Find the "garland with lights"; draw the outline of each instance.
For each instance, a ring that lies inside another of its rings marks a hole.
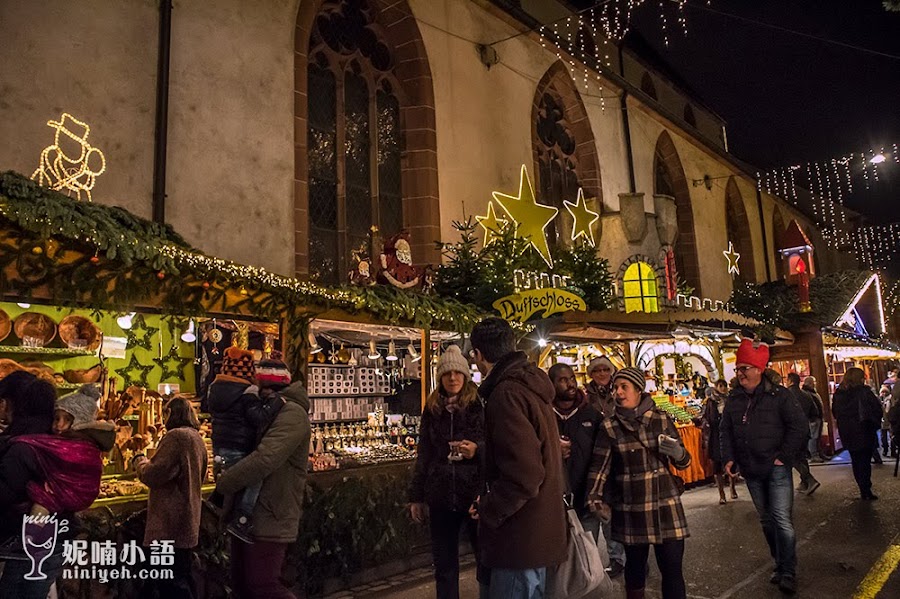
[[[547,271],[547,265],[529,241],[515,235],[514,225],[510,224],[501,227],[490,243],[478,250],[477,223],[471,216],[464,221],[453,221],[453,227],[461,234],[458,242],[436,244],[447,260],[436,272],[434,287],[436,292],[479,307],[485,310],[492,310],[492,304],[497,299],[514,293],[515,270],[537,273]],[[572,286],[567,289],[583,297],[590,310],[604,310],[612,304],[612,280],[607,260],[598,257],[594,248],[584,243],[577,243],[571,248],[551,247],[554,267],[551,274],[569,277]]]
[[[796,288],[783,281],[777,281],[758,284],[744,283],[735,287],[728,303],[728,310],[764,323],[763,327],[756,330],[757,335],[769,342],[774,342],[775,327],[791,331],[801,331],[805,329],[831,326],[845,311],[859,289],[873,274],[867,271],[843,271],[811,278],[809,289],[811,312],[801,312],[799,298]]]
[[[354,314],[365,311],[386,322],[408,321],[422,328],[438,328],[466,332],[484,315],[474,307],[449,299],[380,286],[331,288],[275,274],[261,268],[241,265],[205,255],[191,247],[169,227],[146,221],[120,208],[81,202],[43,187],[15,172],[0,173],[0,219],[8,224],[0,230],[0,291],[25,298],[37,295],[60,305],[85,305],[97,309],[126,310],[147,304],[168,313],[188,316],[218,313],[245,315],[277,322],[286,319],[288,351],[294,358],[293,372],[299,372],[302,359],[301,345],[306,338],[309,319],[334,307]]]

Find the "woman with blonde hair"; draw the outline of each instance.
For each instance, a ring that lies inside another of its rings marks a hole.
[[[872,491],[871,474],[871,458],[877,444],[876,432],[880,427],[882,415],[881,405],[871,388],[865,384],[865,375],[862,369],[855,367],[848,369],[832,400],[832,412],[837,421],[837,425],[843,445],[850,452],[854,476],[859,488],[861,500],[874,500],[878,498]]]
[[[427,399],[420,425],[420,439],[414,472],[409,491],[411,518],[419,524],[429,518],[437,595],[437,599],[459,599],[459,530],[465,524],[477,558],[477,522],[469,517],[468,510],[481,491],[482,479],[480,461],[484,436],[484,410],[475,385],[471,380],[471,371],[458,346],[452,344],[439,358],[436,376],[438,386]]]

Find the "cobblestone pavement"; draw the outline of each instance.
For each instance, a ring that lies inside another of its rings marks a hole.
[[[813,497],[796,495],[795,522],[798,538],[799,569],[797,597],[821,599],[900,599],[900,571],[895,568],[900,555],[900,479],[893,478],[893,463],[873,467],[874,490],[880,497],[879,501],[863,502],[858,499],[849,464],[839,463],[816,466],[812,472],[823,484]],[[772,563],[745,486],[738,487],[739,500],[719,506],[717,490],[711,486],[688,491],[683,498],[692,535],[686,544],[685,571],[689,597],[696,599],[762,599],[783,597],[768,581]],[[430,568],[421,569],[332,595],[328,598],[405,599],[425,599],[435,597]],[[475,599],[478,595],[472,560],[465,557],[461,580],[461,597]],[[647,597],[660,597],[658,572],[651,558]],[[616,597],[625,596],[622,590]]]

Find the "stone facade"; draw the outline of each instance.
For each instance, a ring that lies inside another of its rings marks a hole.
[[[613,274],[633,255],[656,256],[671,242],[681,276],[706,298],[727,299],[733,284],[722,252],[728,247],[729,218],[745,281],[760,281],[781,276],[774,252],[780,232],[795,217],[818,244],[822,239],[813,225],[782,200],[757,192],[752,173],[725,153],[721,119],[634,55],[625,53],[624,79],[605,75],[584,86],[536,33],[524,34],[494,46],[499,61],[487,68],[475,45],[506,38],[524,29],[511,15],[487,0],[372,0],[379,32],[393,49],[391,75],[401,88],[403,226],[410,228],[413,258],[422,264],[440,260],[433,241],[455,239],[452,221],[484,212],[492,190],[516,193],[521,164],[527,165],[540,191],[535,125],[543,93],[549,90],[563,107],[563,121],[574,139],[573,167],[594,211],[603,214],[595,229],[599,254],[609,260]],[[260,4],[229,0],[176,0],[173,13],[166,214],[170,223],[192,243],[207,253],[303,277],[308,270],[309,218],[307,68],[310,33],[326,0],[273,0]],[[107,170],[94,187],[94,201],[117,204],[145,217],[151,213],[157,48],[158,2],[147,0],[104,2],[97,0],[9,0],[0,4],[0,65],[0,137],[0,168],[31,174],[52,133],[44,124],[66,111],[90,123],[93,142],[107,153]],[[522,7],[544,21],[565,13],[562,4],[523,2]],[[818,245],[819,273],[841,266],[843,259]],[[625,91],[632,160],[628,155],[620,96]],[[657,101],[639,90],[644,74],[653,80]],[[629,198],[628,217],[645,223],[623,222],[621,197]],[[659,180],[660,161],[667,175]]]

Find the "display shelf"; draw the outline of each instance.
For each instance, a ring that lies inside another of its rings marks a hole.
[[[394,395],[394,393],[368,393],[364,394],[360,393],[361,394],[310,394],[309,399],[342,399],[365,398],[374,398],[389,397]]]
[[[76,391],[82,387],[85,383],[77,384],[79,383],[65,383],[61,384],[57,383],[56,386],[57,391]]]
[[[0,346],[0,354],[33,355],[38,355],[48,359],[63,359],[72,357],[87,356],[97,356],[96,350],[62,348],[58,348],[13,346]]]

